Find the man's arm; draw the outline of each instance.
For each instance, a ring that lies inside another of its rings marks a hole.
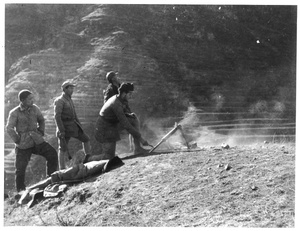
[[[54,103],[54,116],[56,125],[60,133],[65,133],[65,129],[61,118],[63,107],[63,101],[61,100],[56,100]]]
[[[9,114],[6,127],[6,130],[9,135],[14,142],[14,143],[18,144],[20,141],[20,137],[16,131],[15,129],[17,124],[18,117],[16,111],[11,111]]]
[[[45,121],[44,117],[41,112],[39,108],[39,107],[36,106],[37,116],[38,127],[37,129],[44,137],[45,127]]]
[[[105,102],[114,95],[116,94],[114,91],[113,87],[110,85],[112,84],[108,85],[107,89],[104,91],[104,102]]]
[[[132,136],[139,139],[140,137],[141,139],[141,134],[132,126],[126,117],[125,113],[124,112],[123,107],[121,102],[118,103],[112,106],[112,108],[120,123]]]

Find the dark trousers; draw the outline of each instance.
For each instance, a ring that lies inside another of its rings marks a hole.
[[[31,158],[31,155],[34,154],[42,156],[46,159],[46,163],[47,167],[46,169],[46,173],[48,177],[54,172],[57,170],[58,160],[57,152],[56,151],[49,143],[45,142],[43,142],[43,143],[34,147],[26,149],[22,149],[16,148],[15,150],[16,154],[15,167],[15,177],[16,187],[17,191],[21,191],[25,189],[26,189],[25,182],[25,175],[27,166]]]
[[[102,152],[104,155],[102,159],[104,160],[108,159],[109,160],[113,159],[115,156],[116,146],[116,142],[111,142],[107,143],[102,143]]]

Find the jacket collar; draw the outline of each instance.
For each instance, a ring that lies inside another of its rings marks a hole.
[[[19,107],[20,111],[24,111],[27,110],[27,111],[32,107],[26,107],[21,103],[20,102]]]
[[[69,100],[71,100],[71,97],[64,92],[62,94],[63,97]]]
[[[117,99],[119,99],[121,102],[122,103],[126,102],[124,101],[126,100],[122,99],[120,95],[118,94],[116,95],[115,95]]]

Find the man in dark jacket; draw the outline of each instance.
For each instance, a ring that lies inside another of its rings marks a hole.
[[[57,170],[57,164],[58,160],[56,150],[48,143],[43,139],[45,128],[45,121],[43,116],[38,106],[33,104],[34,98],[33,93],[26,89],[19,92],[18,96],[20,101],[20,104],[9,112],[6,128],[7,132],[10,136],[14,142],[16,146],[15,151],[16,155],[15,166],[16,170],[15,173],[16,187],[17,191],[25,190],[25,175],[27,166],[31,158],[31,155],[34,154],[43,156],[47,162],[47,175],[49,176]]]
[[[102,149],[106,159],[110,159],[114,157],[116,148],[116,143],[120,138],[118,127],[119,124],[131,134],[134,138],[135,154],[143,153],[147,151],[141,147],[140,142],[144,145],[148,145],[147,141],[143,139],[140,133],[138,128],[133,126],[129,121],[124,111],[124,101],[128,101],[128,97],[133,90],[133,84],[127,83],[122,83],[118,90],[118,94],[111,97],[103,106],[100,111],[98,119],[97,119],[95,136],[96,140],[102,144]]]
[[[71,98],[73,92],[76,85],[72,83],[72,81],[68,80],[63,83],[61,87],[63,91],[62,95],[57,98],[54,102],[54,114],[57,130],[56,134],[58,138],[59,144],[58,158],[59,160],[59,170],[66,169],[65,162],[65,158],[69,155],[68,150],[68,143],[71,137],[75,138],[79,140],[83,143],[83,148],[86,156],[90,154],[91,150],[90,143],[90,139],[87,134],[84,133],[82,126],[78,119],[73,102]]]
[[[111,71],[106,74],[106,78],[109,84],[108,85],[106,89],[106,90],[103,91],[104,95],[104,103],[111,97],[118,94],[118,88],[120,87],[121,83],[118,77],[118,73],[113,71]]]
[[[110,98],[113,96],[119,94],[118,89],[121,85],[121,83],[118,77],[118,73],[113,71],[111,71],[106,74],[106,78],[109,83],[109,84],[104,92],[104,103]],[[133,126],[139,130],[140,130],[140,122],[138,118],[135,113],[132,112],[129,106],[129,104],[128,99],[124,99],[123,102],[124,108],[124,112],[126,116],[131,124]],[[131,134],[129,134],[129,138],[130,150],[134,149],[135,146],[133,146],[133,138]]]

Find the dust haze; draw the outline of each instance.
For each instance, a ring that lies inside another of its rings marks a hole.
[[[295,138],[293,132],[295,128],[295,123],[287,123],[285,119],[281,118],[282,114],[284,113],[285,107],[284,103],[275,100],[268,102],[263,100],[262,99],[248,108],[248,118],[243,114],[236,116],[236,119],[232,120],[214,120],[215,115],[219,113],[215,112],[206,112],[197,108],[191,104],[181,118],[182,119],[176,122],[181,125],[185,137],[178,131],[169,138],[166,142],[161,144],[158,149],[182,149],[186,148],[185,138],[190,146],[197,145],[197,147],[220,146],[223,144],[228,144],[229,146],[246,145],[259,143],[280,142],[293,142]],[[147,126],[155,135],[155,139],[152,138],[153,145],[159,142],[161,138],[167,134],[172,128],[172,127],[165,128],[164,124],[167,119],[148,119],[146,122]],[[220,109],[224,101],[223,95],[213,95],[216,109]]]

